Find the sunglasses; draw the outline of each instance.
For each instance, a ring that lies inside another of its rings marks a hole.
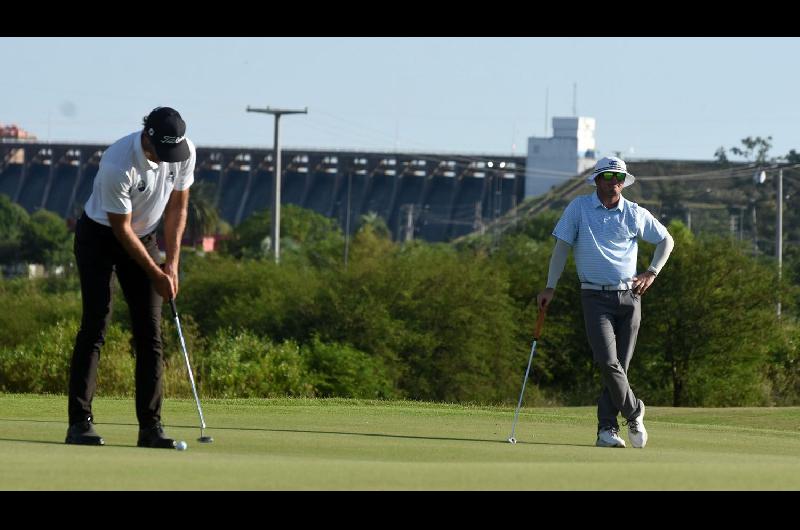
[[[605,181],[610,181],[614,178],[620,182],[624,182],[626,177],[626,173],[622,172],[612,172],[611,171],[600,173]]]

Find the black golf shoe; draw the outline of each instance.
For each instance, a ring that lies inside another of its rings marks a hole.
[[[91,445],[101,446],[104,445],[104,440],[94,429],[91,416],[85,420],[71,424],[68,429],[65,441],[66,444]]]
[[[176,441],[165,436],[161,423],[159,423],[149,428],[140,428],[138,438],[137,446],[140,447],[159,448],[174,449],[176,446]]]

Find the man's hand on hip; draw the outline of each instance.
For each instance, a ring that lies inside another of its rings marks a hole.
[[[651,271],[646,271],[633,277],[633,292],[641,296],[651,286],[657,276]]]

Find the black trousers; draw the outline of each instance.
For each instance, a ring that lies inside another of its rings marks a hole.
[[[95,222],[84,213],[76,225],[74,248],[80,279],[82,298],[82,317],[73,352],[70,371],[68,410],[70,424],[92,417],[92,402],[96,389],[97,371],[100,354],[111,315],[112,305],[111,283],[112,273],[116,274],[129,308],[136,353],[135,377],[137,419],[141,427],[149,427],[160,421],[163,396],[163,354],[161,338],[161,320],[162,298],[155,290],[147,274],[124,249],[110,228]],[[159,258],[155,232],[140,239],[149,253],[158,264]]]

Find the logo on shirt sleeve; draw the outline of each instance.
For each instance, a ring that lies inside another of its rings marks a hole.
[[[137,186],[136,186],[139,192],[141,192],[145,191],[146,187],[146,184],[143,179],[140,179],[137,184]]]
[[[170,171],[168,177],[167,177],[170,184],[174,184],[175,176],[174,171]]]

